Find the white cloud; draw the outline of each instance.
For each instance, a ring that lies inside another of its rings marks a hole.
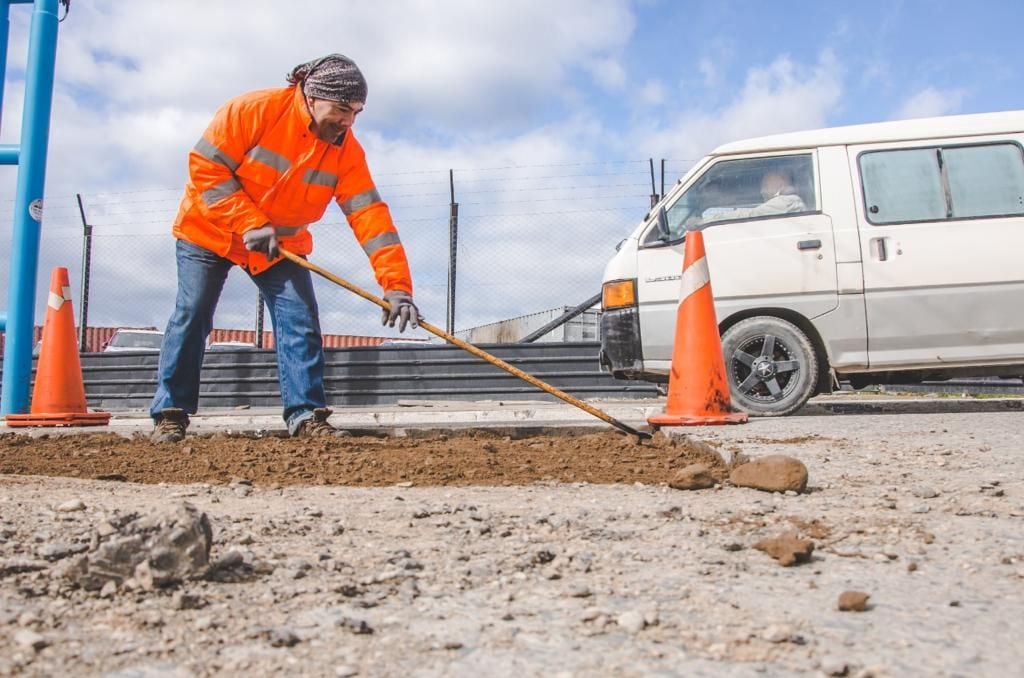
[[[892,119],[908,119],[934,117],[952,114],[959,111],[966,94],[962,89],[940,89],[932,87],[928,87],[907,98],[893,115]]]
[[[705,86],[712,88],[718,84],[719,80],[719,71],[715,64],[710,58],[704,57],[699,60],[698,65],[698,70],[703,77]]]
[[[607,58],[594,61],[589,65],[589,69],[596,83],[604,89],[613,91],[623,89],[626,83],[627,75],[625,69],[618,60],[611,58]]]
[[[744,138],[826,126],[829,116],[839,108],[842,92],[842,69],[832,52],[825,51],[814,66],[804,66],[785,56],[779,57],[767,66],[748,69],[743,87],[720,109],[709,112],[692,109],[680,111],[675,109],[663,121],[649,120],[635,127],[626,143],[633,153],[690,160],[697,159],[719,144]]]
[[[649,80],[640,88],[639,99],[641,103],[647,106],[655,106],[660,105],[666,101],[666,90],[664,84],[659,80]]]

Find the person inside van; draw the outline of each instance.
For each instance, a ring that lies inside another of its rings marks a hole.
[[[753,207],[739,207],[709,210],[702,216],[695,215],[686,220],[686,224],[691,227],[718,221],[742,219],[804,212],[808,211],[806,205],[793,186],[793,180],[789,172],[779,169],[766,171],[761,180],[760,191],[763,203]]]

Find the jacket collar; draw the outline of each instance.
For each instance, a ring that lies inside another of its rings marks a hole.
[[[311,130],[313,120],[308,110],[301,87],[293,84],[292,89],[294,89],[293,100],[295,111],[302,123],[306,128]]]

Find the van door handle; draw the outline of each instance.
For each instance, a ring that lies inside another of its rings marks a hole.
[[[879,261],[886,261],[887,257],[886,238],[874,238],[870,240],[870,247],[872,252]]]
[[[812,250],[821,248],[822,244],[820,239],[814,239],[812,240],[808,240],[798,241],[797,246],[798,250]]]

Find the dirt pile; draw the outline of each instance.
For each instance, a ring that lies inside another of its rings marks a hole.
[[[702,462],[719,479],[727,473],[721,460],[707,444],[688,440],[671,440],[661,434],[641,445],[634,438],[615,433],[567,433],[515,437],[505,432],[479,429],[462,432],[430,433],[409,437],[358,435],[349,438],[305,440],[219,435],[189,438],[178,444],[154,444],[142,436],[130,440],[110,433],[33,438],[10,434],[0,437],[0,474],[60,476],[146,483],[227,483],[243,479],[257,486],[309,484],[376,486],[409,483],[419,486],[514,485],[543,481],[604,483],[666,483],[679,468]]]

